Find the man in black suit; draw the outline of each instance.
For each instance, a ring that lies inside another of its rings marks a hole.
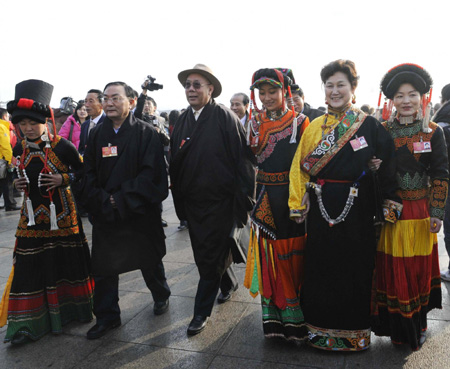
[[[103,121],[105,117],[102,107],[103,95],[102,91],[94,89],[89,90],[85,99],[85,105],[89,118],[83,123],[81,127],[80,137],[79,152],[83,156],[87,145],[90,130]]]

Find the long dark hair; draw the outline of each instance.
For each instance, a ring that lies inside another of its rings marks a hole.
[[[80,119],[77,113],[78,110],[84,106],[85,106],[85,101],[83,100],[79,100],[75,109],[75,111],[73,115],[73,116],[76,121],[81,124]]]

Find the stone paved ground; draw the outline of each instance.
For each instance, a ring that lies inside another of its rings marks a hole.
[[[427,341],[421,350],[413,353],[406,347],[395,348],[388,339],[372,336],[372,345],[368,351],[359,353],[332,353],[315,350],[303,344],[299,346],[281,341],[263,339],[259,298],[253,299],[242,285],[245,269],[241,266],[236,267],[241,285],[229,303],[215,306],[212,317],[205,331],[194,337],[187,337],[186,330],[192,314],[198,276],[190,246],[188,232],[177,230],[178,223],[170,197],[165,201],[163,217],[169,222],[169,227],[165,229],[167,240],[167,254],[164,260],[169,284],[172,290],[169,312],[161,316],[154,316],[152,310],[153,300],[138,270],[122,275],[120,281],[120,304],[122,311],[122,326],[112,331],[100,340],[89,341],[84,337],[91,324],[72,323],[64,328],[64,333],[58,336],[49,334],[37,342],[20,347],[13,347],[9,344],[0,344],[0,368],[143,368],[166,369],[170,368],[217,369],[244,369],[345,368],[418,368],[450,368],[450,283],[442,285],[444,309],[429,314],[429,332]],[[0,209],[0,291],[4,289],[11,266],[11,259],[14,243],[14,232],[18,219],[18,211],[7,213]],[[449,263],[440,233],[440,260],[443,267]],[[91,227],[84,217],[87,236],[91,240]],[[0,329],[0,336],[4,337],[6,326]]]

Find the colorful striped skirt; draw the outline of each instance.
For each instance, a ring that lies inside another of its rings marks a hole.
[[[442,302],[437,235],[430,232],[429,204],[427,199],[413,201],[403,201],[403,214],[396,224],[386,223],[383,227],[377,249],[376,272],[376,295],[374,307],[372,329],[378,336],[390,336],[393,343],[400,344],[408,343],[414,351],[419,348],[420,334],[427,330],[427,313],[434,308],[442,308]]]
[[[276,240],[265,238],[259,235],[259,230],[255,232],[252,228],[251,232],[244,286],[250,290],[250,294],[254,297],[261,295],[263,328],[265,337],[278,337],[294,341],[302,340],[307,337],[307,332],[302,311],[300,305],[300,291],[303,279],[304,248],[307,236]]]
[[[78,234],[72,236],[48,238],[17,238],[14,256],[15,260],[13,272],[8,296],[4,296],[4,300],[9,298],[7,315],[8,326],[4,342],[10,342],[16,334],[22,334],[36,341],[48,332],[57,333],[62,333],[62,326],[72,321],[88,322],[92,320],[92,306],[93,284],[90,277],[89,256],[89,251],[86,239]]]

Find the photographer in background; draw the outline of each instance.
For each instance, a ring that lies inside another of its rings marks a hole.
[[[165,120],[161,117],[155,115],[157,105],[155,101],[152,97],[147,96],[147,91],[148,89],[152,90],[150,86],[154,84],[154,83],[147,79],[142,86],[143,89],[141,94],[138,98],[136,108],[134,112],[136,118],[141,119],[148,123],[152,124],[158,132],[160,136],[161,142],[164,146],[168,146],[170,142],[169,136],[165,129],[164,124]],[[156,89],[163,88],[162,85],[156,85],[160,87]]]
[[[151,96],[147,96],[147,90],[153,91],[164,88],[162,87],[164,86],[154,83],[155,79],[150,76],[147,78],[141,87],[143,88],[142,92],[138,98],[136,107],[134,113],[135,117],[144,121],[150,124],[155,128],[159,135],[160,140],[164,148],[168,147],[170,143],[170,139],[169,135],[164,126],[165,119],[161,117],[155,115],[157,105],[155,101]],[[167,222],[162,218],[162,223],[163,227],[167,227]],[[162,202],[160,205],[161,214],[163,210]],[[166,163],[167,166],[167,160]]]

